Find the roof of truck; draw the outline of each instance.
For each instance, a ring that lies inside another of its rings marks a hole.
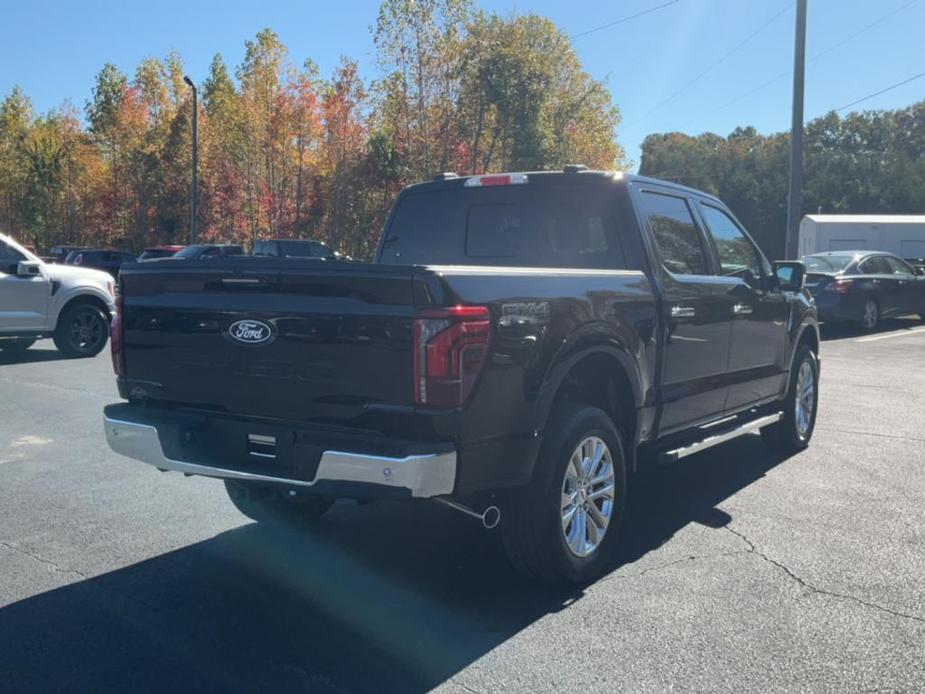
[[[498,177],[505,176],[526,175],[531,180],[573,179],[575,177],[607,178],[627,182],[647,183],[667,187],[690,194],[695,194],[720,202],[717,197],[709,193],[673,182],[655,178],[611,170],[599,170],[571,167],[565,169],[559,170],[512,172],[497,172],[467,175],[460,175],[453,173],[447,173],[441,174],[432,179],[409,185],[406,190],[415,189],[464,187],[467,179],[485,176]]]

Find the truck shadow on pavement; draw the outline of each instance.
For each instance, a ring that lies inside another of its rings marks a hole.
[[[33,347],[23,352],[14,353],[0,349],[0,367],[5,365],[16,364],[41,363],[45,362],[66,360],[70,359],[62,354],[53,347],[44,349],[36,347]]]
[[[360,507],[341,501],[315,532],[279,531],[249,523],[204,541],[108,573],[77,581],[0,609],[0,674],[3,692],[164,691],[425,691],[444,682],[532,624],[586,597],[582,589],[550,590],[523,584],[505,561],[498,532],[484,532],[477,523],[436,505],[383,503]],[[748,436],[694,457],[681,466],[655,470],[637,478],[625,529],[623,566],[662,546],[689,523],[724,526],[731,518],[716,506],[757,480],[782,461],[768,455],[757,436]],[[505,689],[503,680],[491,688]],[[483,674],[492,680],[490,665]]]

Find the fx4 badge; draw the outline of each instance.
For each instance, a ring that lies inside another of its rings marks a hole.
[[[271,328],[269,325],[261,321],[253,320],[240,320],[231,324],[228,329],[227,334],[230,339],[241,344],[254,345],[264,344],[271,340],[273,336]]]
[[[505,326],[529,324],[545,324],[549,322],[550,316],[549,302],[532,302],[530,303],[513,303],[503,304],[501,308],[501,325]]]

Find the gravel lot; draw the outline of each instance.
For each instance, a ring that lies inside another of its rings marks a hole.
[[[821,412],[811,449],[786,461],[770,457],[754,435],[635,480],[623,566],[585,590],[548,592],[520,584],[504,560],[497,533],[484,532],[475,522],[431,504],[337,504],[316,534],[276,534],[247,521],[233,509],[219,482],[162,473],[110,453],[101,431],[101,407],[117,399],[107,352],[92,361],[60,361],[48,341],[37,344],[23,362],[0,361],[0,688],[3,692],[288,691],[606,692],[716,691],[925,691],[925,326],[898,320],[873,337],[830,333],[822,348]]]

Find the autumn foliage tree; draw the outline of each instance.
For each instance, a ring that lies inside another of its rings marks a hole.
[[[476,10],[469,0],[384,0],[372,32],[377,54],[378,78],[371,82],[362,79],[357,62],[345,57],[326,80],[309,59],[296,62],[274,32],[266,28],[245,43],[245,57],[233,72],[217,54],[201,87],[199,232],[201,239],[248,243],[259,237],[315,237],[356,258],[370,257],[393,196],[405,185],[451,169],[460,173],[558,167],[575,161],[602,168],[620,167],[625,157],[614,136],[620,118],[605,87],[585,73],[566,35],[548,20],[532,14],[504,18]],[[191,152],[191,100],[183,82],[184,68],[180,55],[172,53],[162,59],[146,57],[130,76],[109,63],[98,73],[82,118],[70,105],[38,117],[22,90],[15,89],[0,102],[0,228],[43,248],[56,243],[81,243],[141,250],[145,245],[186,242],[189,232],[189,175]]]
[[[925,212],[925,101],[902,109],[848,114],[844,118],[833,112],[809,122],[805,130],[805,172],[803,213],[909,214]],[[678,133],[652,134],[643,141],[640,173],[683,183],[718,195],[733,209],[771,257],[783,257],[788,177],[789,133],[760,134],[753,127],[738,128],[725,137],[710,133],[694,136]]]

